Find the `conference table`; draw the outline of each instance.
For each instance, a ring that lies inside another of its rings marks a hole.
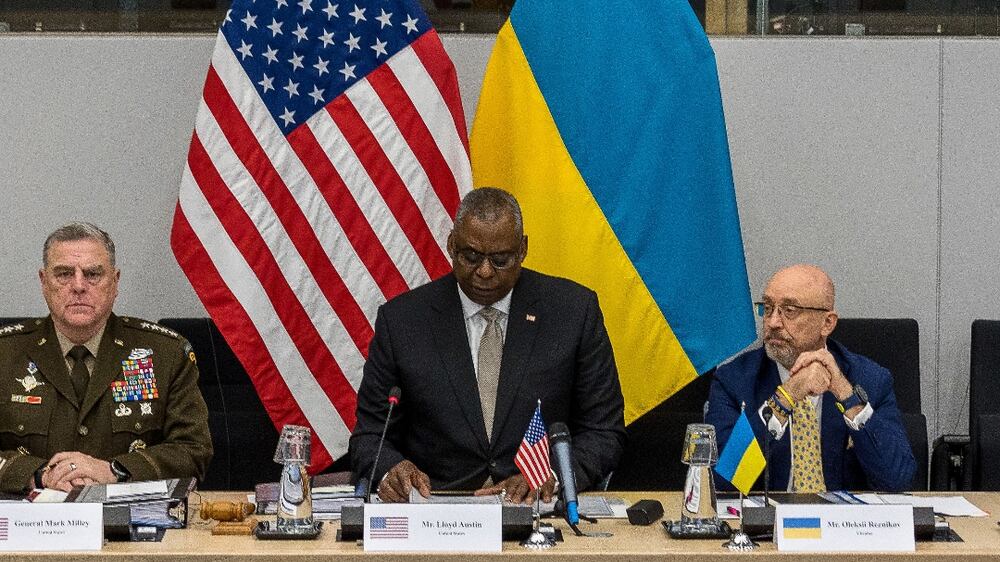
[[[561,520],[551,520],[563,533],[564,541],[550,550],[536,551],[523,548],[516,542],[505,542],[501,553],[473,554],[412,553],[366,553],[358,542],[336,542],[337,522],[326,522],[319,538],[311,541],[262,541],[249,536],[211,535],[209,523],[200,520],[194,507],[198,500],[193,497],[188,529],[168,530],[161,542],[107,542],[99,553],[26,553],[17,555],[18,560],[128,561],[179,560],[332,560],[358,557],[367,562],[448,560],[477,561],[525,560],[531,557],[541,557],[548,561],[655,561],[730,560],[740,557],[774,557],[790,561],[816,560],[817,554],[779,553],[772,542],[761,543],[759,548],[751,552],[732,552],[722,548],[722,540],[676,540],[669,538],[659,523],[648,526],[632,526],[625,520],[601,520],[595,524],[581,523],[584,530],[610,531],[614,536],[606,538],[578,537]],[[996,516],[1000,511],[1000,492],[963,492],[967,499],[991,515],[979,518],[949,517],[949,523],[965,542],[918,542],[915,553],[865,554],[829,554],[828,558],[888,562],[911,560],[929,561],[946,560],[969,562],[980,560],[1000,560],[1000,530]],[[607,495],[622,496],[628,504],[643,498],[657,499],[664,504],[665,518],[677,519],[680,507],[680,492],[608,492]],[[246,499],[246,495],[229,492],[202,492],[205,501]],[[949,495],[941,491],[932,495]]]

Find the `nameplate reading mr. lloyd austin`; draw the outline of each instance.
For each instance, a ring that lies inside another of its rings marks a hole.
[[[501,504],[366,504],[364,508],[364,551],[451,552],[500,552],[502,527]]]
[[[4,503],[0,509],[0,551],[66,551],[101,550],[103,541],[103,508],[101,504],[93,503],[64,503],[56,504]]]

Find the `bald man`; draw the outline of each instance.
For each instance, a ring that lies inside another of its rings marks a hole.
[[[917,468],[901,419],[889,371],[867,358],[851,352],[829,337],[837,324],[834,284],[827,274],[816,266],[800,264],[781,269],[770,278],[761,301],[753,304],[762,321],[763,346],[747,352],[717,369],[710,393],[706,422],[715,426],[720,449],[725,445],[744,404],[758,442],[770,436],[770,489],[800,492],[820,492],[830,490],[857,490],[902,491],[909,488]],[[754,488],[763,489],[762,478]]]

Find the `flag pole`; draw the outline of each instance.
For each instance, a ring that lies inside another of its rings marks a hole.
[[[522,541],[520,545],[525,548],[538,550],[551,548],[556,545],[554,539],[548,536],[540,531],[540,508],[541,486],[533,490],[536,494],[536,498],[533,509],[533,523],[532,532],[530,536]],[[541,399],[538,399],[536,411],[541,412]]]
[[[753,541],[745,532],[743,527],[744,505],[744,494],[742,490],[739,490],[739,506],[738,511],[739,527],[737,531],[733,534],[728,542],[723,543],[723,547],[733,551],[748,551],[757,549],[760,545]],[[741,401],[741,417],[745,414],[746,403]]]

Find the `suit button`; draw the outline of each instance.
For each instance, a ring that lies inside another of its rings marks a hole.
[[[78,434],[82,436],[86,436],[88,434],[89,430],[85,425],[80,425],[78,429]]]
[[[18,431],[24,431],[24,426],[25,425],[22,424],[18,425]]]

